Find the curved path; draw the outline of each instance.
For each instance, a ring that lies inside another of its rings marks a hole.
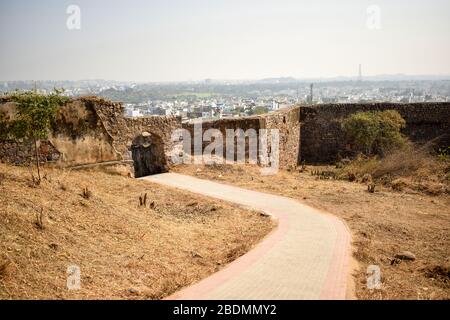
[[[249,190],[183,175],[172,173],[166,173],[142,178],[149,181],[186,190],[263,211],[275,218],[279,225],[253,249],[228,265],[223,269],[191,286],[183,289],[168,298],[188,300],[199,299],[268,299],[346,299],[347,283],[350,270],[350,234],[344,223],[335,217],[289,198]]]

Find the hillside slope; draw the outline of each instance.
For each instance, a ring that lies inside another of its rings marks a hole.
[[[38,187],[32,184],[28,168],[0,164],[0,299],[159,299],[216,271],[248,250],[274,227],[273,222],[258,213],[188,193],[121,176],[99,171],[66,171],[58,169],[46,169],[46,177]],[[81,290],[67,290],[68,268],[73,265],[80,267]],[[139,206],[139,196],[147,193],[147,206]]]

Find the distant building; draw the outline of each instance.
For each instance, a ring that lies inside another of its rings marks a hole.
[[[127,112],[127,116],[130,117],[141,117],[142,115],[140,111],[141,110],[135,109],[128,109]]]
[[[361,64],[359,64],[358,77],[358,81],[361,82],[362,82],[362,68]]]
[[[310,86],[310,93],[307,97],[307,102],[311,104],[313,103],[313,83],[311,83]]]
[[[272,108],[270,109],[274,110],[274,111],[279,109],[279,103],[277,101],[273,100],[272,103]]]

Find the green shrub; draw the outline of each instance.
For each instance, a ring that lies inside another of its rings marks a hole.
[[[408,140],[401,134],[400,130],[405,127],[405,121],[397,111],[393,110],[388,110],[384,111],[378,111],[358,112],[351,115],[346,118],[341,122],[341,126],[346,134],[358,148],[362,152],[368,155],[375,155],[373,154],[383,155],[394,148],[401,147],[405,145]]]

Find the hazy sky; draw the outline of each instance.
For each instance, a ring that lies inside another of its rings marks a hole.
[[[358,64],[362,63],[364,75],[388,74],[450,74],[450,0],[444,0],[249,0],[70,0],[0,0],[0,80],[63,80],[96,79],[147,81],[195,80],[208,78],[221,79],[251,79],[282,76],[311,77],[353,76],[357,74]],[[81,30],[69,30],[65,24],[69,16],[66,11],[70,4],[77,4],[81,11]],[[380,8],[380,29],[366,26],[368,18],[376,18],[373,13],[368,14],[367,9],[371,4]]]

